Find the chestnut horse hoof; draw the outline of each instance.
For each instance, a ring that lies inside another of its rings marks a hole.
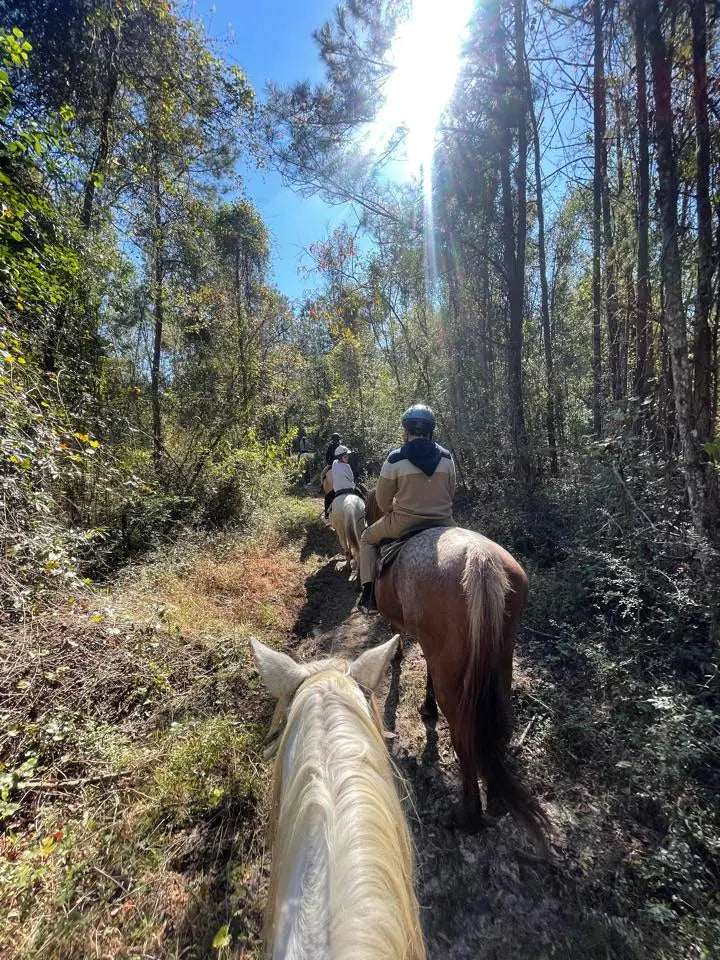
[[[480,833],[489,823],[480,811],[468,811],[467,807],[462,803],[454,806],[451,810],[449,816],[449,825],[451,829],[458,830],[465,833],[474,834]]]

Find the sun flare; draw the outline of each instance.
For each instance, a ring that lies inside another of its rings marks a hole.
[[[438,121],[453,91],[460,63],[462,45],[476,0],[414,0],[410,17],[399,28],[390,49],[389,60],[394,68],[385,86],[385,101],[373,125],[371,136],[375,149],[382,148],[400,127],[406,129],[405,148],[407,161],[413,173],[429,165],[434,148]]]

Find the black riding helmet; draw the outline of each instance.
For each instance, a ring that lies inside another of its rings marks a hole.
[[[402,417],[401,421],[403,426],[409,433],[424,434],[431,434],[435,427],[436,423],[436,418],[431,408],[424,404],[414,404],[406,410]]]
[[[335,432],[335,433],[331,434],[330,440],[339,442],[341,439],[341,437],[339,433]]]

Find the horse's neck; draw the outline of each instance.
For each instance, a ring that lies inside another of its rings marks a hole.
[[[291,861],[285,876],[285,881],[276,896],[275,931],[272,954],[273,960],[330,960],[330,923],[329,910],[330,888],[329,854],[323,814],[318,804],[305,805],[293,828],[292,844],[286,852]],[[289,734],[283,759],[283,782],[292,775],[300,732],[296,726]],[[288,814],[292,817],[293,811],[289,809]]]
[[[314,717],[301,716],[288,730],[282,757],[279,836],[284,836],[282,853],[287,862],[274,865],[283,874],[275,896],[274,937],[272,953],[273,960],[330,960],[330,870],[325,811],[317,796],[307,803],[299,801],[306,789],[316,794],[321,786],[321,757],[317,758],[303,778],[308,780],[304,787],[296,782],[298,764],[307,764],[306,751],[315,748],[316,733]],[[288,787],[292,794],[290,802],[287,796]]]
[[[272,960],[321,960],[391,958],[422,955],[405,950],[414,931],[407,932],[412,890],[405,885],[411,875],[410,844],[397,841],[406,827],[388,765],[386,775],[375,772],[379,764],[372,757],[377,747],[354,709],[344,701],[339,690],[332,697],[307,699],[301,716],[288,728],[282,753],[280,805],[273,870],[278,872],[274,893]],[[388,863],[393,863],[394,880],[388,881]],[[384,744],[380,745],[383,764],[387,764]]]

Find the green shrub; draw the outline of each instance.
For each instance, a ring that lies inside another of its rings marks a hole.
[[[158,819],[169,819],[174,823],[185,823],[210,814],[221,805],[237,808],[253,803],[259,790],[259,779],[251,758],[259,752],[260,742],[247,727],[241,727],[226,716],[217,716],[203,722],[192,722],[185,725],[174,722],[165,737],[164,755],[153,776],[152,792],[154,813]]]

